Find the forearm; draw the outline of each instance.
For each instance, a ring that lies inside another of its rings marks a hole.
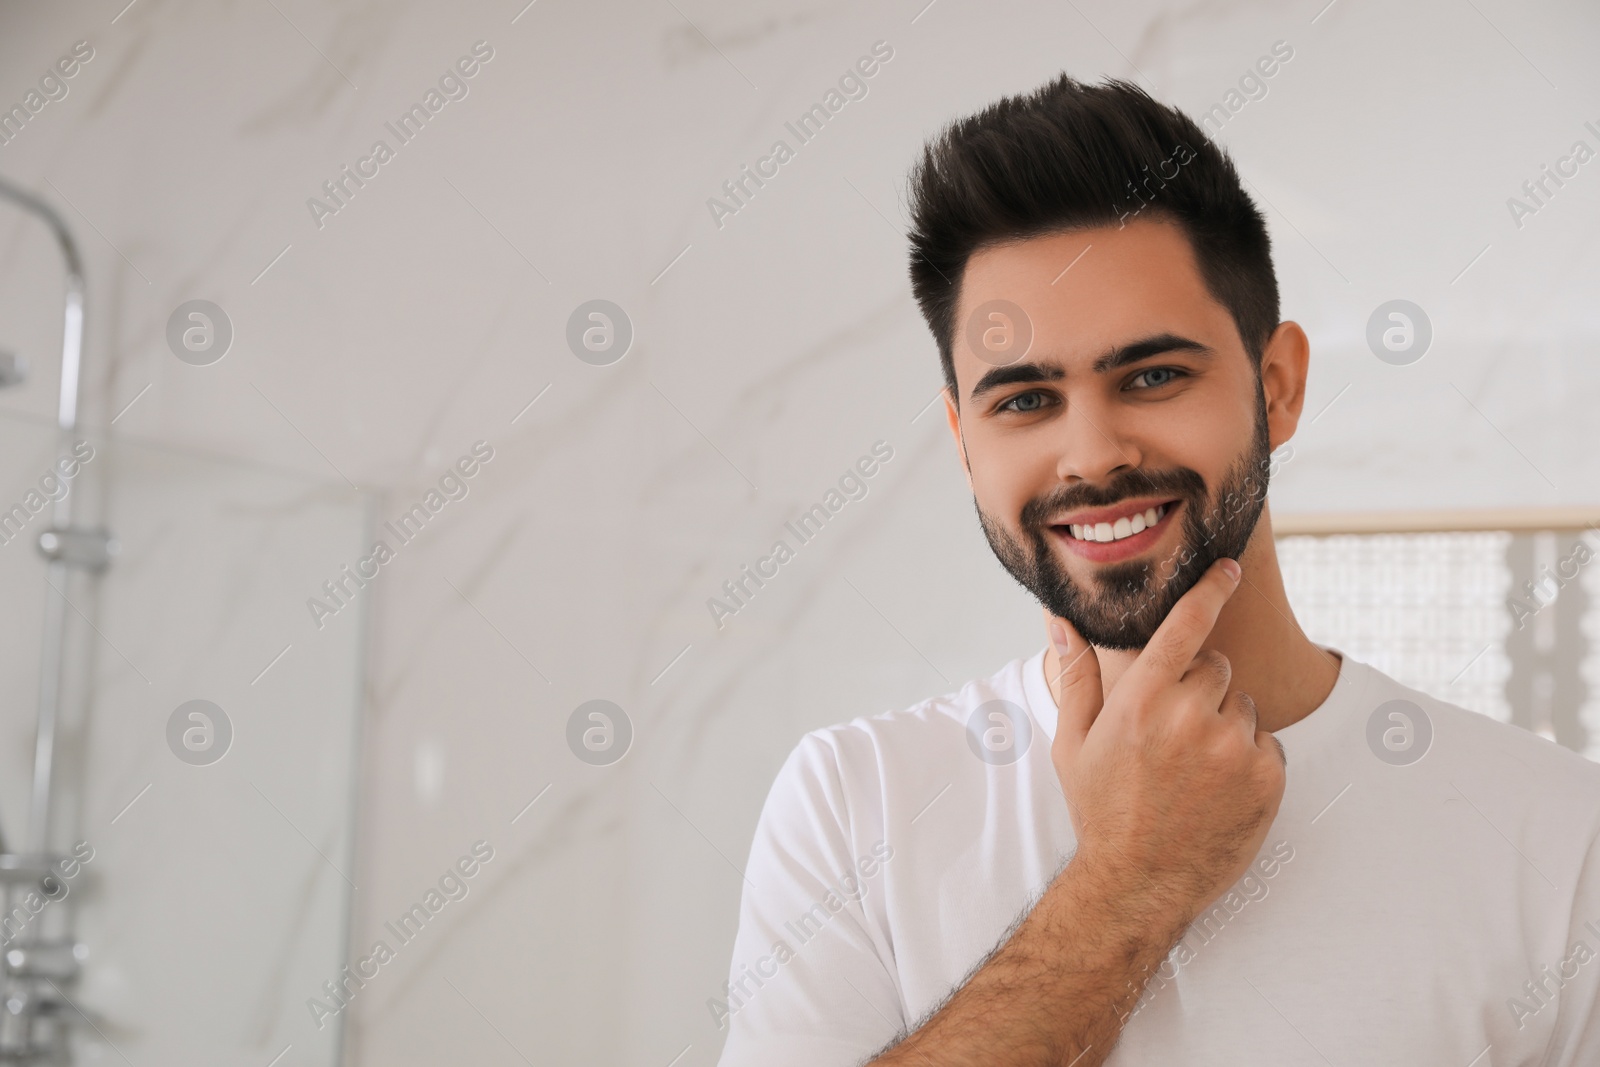
[[[1189,919],[1181,909],[1147,891],[1125,889],[1091,864],[1076,857],[1060,873],[1013,933],[961,987],[914,1032],[871,1062],[872,1067],[984,1065],[1022,1067],[1098,1067],[1110,1053],[1150,974],[1180,937]]]

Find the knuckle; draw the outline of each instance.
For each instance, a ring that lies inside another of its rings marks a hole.
[[[1060,678],[1060,683],[1063,693],[1078,694],[1088,689],[1092,685],[1098,688],[1099,684],[1098,679],[1092,678],[1081,670],[1071,669]]]
[[[1203,697],[1195,695],[1181,703],[1181,713],[1171,718],[1171,729],[1183,747],[1214,755],[1223,751],[1219,743],[1221,720]]]
[[[1174,635],[1169,633],[1152,640],[1143,652],[1143,657],[1151,661],[1152,665],[1164,671],[1175,671],[1185,666],[1181,661],[1183,655],[1182,644]]]
[[[1218,772],[1232,777],[1238,773],[1238,752],[1233,740],[1227,736],[1227,731],[1220,731],[1207,728],[1199,747],[1207,763]]]
[[[1199,604],[1187,600],[1183,600],[1174,606],[1169,614],[1169,619],[1176,615],[1179,628],[1184,631],[1203,630],[1208,627],[1208,612]]]
[[[1238,729],[1225,721],[1222,717],[1213,713],[1206,717],[1207,742],[1212,752],[1222,761],[1236,767],[1245,756],[1247,747],[1253,748]]]
[[[1252,771],[1253,783],[1262,795],[1268,797],[1281,796],[1286,782],[1286,769],[1278,751],[1263,751],[1258,748]]]
[[[1192,675],[1198,692],[1209,696],[1210,702],[1206,710],[1211,711],[1217,709],[1219,693],[1225,691],[1231,678],[1231,664],[1225,655],[1215,649],[1201,649],[1191,660],[1185,673]]]

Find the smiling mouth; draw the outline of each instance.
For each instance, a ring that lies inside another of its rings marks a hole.
[[[1091,543],[1106,543],[1119,541],[1133,537],[1158,524],[1173,507],[1174,502],[1168,502],[1119,518],[1113,522],[1058,525],[1053,528],[1065,533],[1073,540]]]

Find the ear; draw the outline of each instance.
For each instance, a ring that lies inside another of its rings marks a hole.
[[[1262,354],[1261,383],[1268,419],[1270,447],[1275,450],[1294,435],[1303,408],[1309,364],[1309,341],[1303,329],[1296,322],[1284,321],[1279,324],[1270,337]]]
[[[948,386],[942,392],[946,408],[947,422],[956,444],[957,449],[970,492],[972,491],[972,480],[970,470],[960,429],[960,415]]]

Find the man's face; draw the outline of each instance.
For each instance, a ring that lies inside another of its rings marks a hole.
[[[962,281],[953,353],[961,406],[948,412],[964,456],[982,528],[1001,564],[1051,612],[1066,619],[1090,642],[1105,649],[1142,649],[1171,608],[1218,557],[1241,558],[1264,505],[1271,443],[1262,387],[1230,314],[1206,290],[1187,239],[1175,223],[1139,219],[1127,225],[1059,233],[991,248],[971,256]]]

